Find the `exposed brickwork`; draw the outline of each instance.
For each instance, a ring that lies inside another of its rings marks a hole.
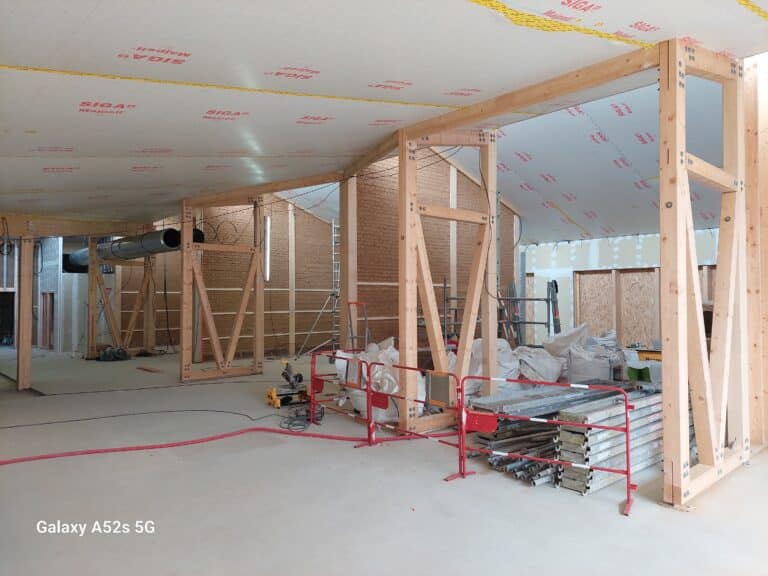
[[[397,157],[375,163],[363,172],[358,179],[358,265],[359,299],[366,302],[373,338],[379,340],[398,333],[398,289],[396,285],[368,286],[366,282],[398,283],[398,230],[397,208],[398,190]],[[420,150],[417,156],[419,200],[425,203],[449,206],[449,163],[437,160],[429,150]],[[424,217],[423,224],[433,282],[439,284],[449,279],[449,222]],[[457,257],[458,295],[463,296],[467,285],[477,227],[471,224],[458,223],[457,228]],[[457,181],[457,207],[481,211],[487,210],[487,204],[477,184],[459,171]],[[510,210],[504,207],[500,223],[503,247],[500,252],[501,256],[502,282],[513,276],[512,247],[507,245],[511,237],[512,219]],[[438,306],[442,313],[443,293],[441,286],[436,291]],[[420,329],[420,345],[426,345],[426,334]]]
[[[358,267],[359,299],[366,302],[373,338],[379,340],[398,333],[398,238],[397,233],[398,159],[394,158],[381,161],[369,167],[358,177]],[[331,225],[296,207],[295,212],[296,246],[296,329],[298,333],[308,331],[331,288]],[[268,353],[286,353],[288,341],[288,203],[275,199],[265,210],[272,218],[272,236],[271,277],[265,295],[265,332],[278,335],[265,337],[265,348]],[[244,285],[249,258],[242,254],[206,253],[203,270],[219,336],[229,336],[241,295],[239,290],[226,290]],[[179,307],[179,254],[175,253],[158,257],[155,274],[158,346],[167,342],[163,288],[164,264],[168,286],[168,303],[171,334],[174,343],[178,345]],[[249,209],[228,208],[205,210],[202,227],[211,242],[251,244],[253,240],[252,214]],[[436,159],[428,150],[419,150],[417,162],[420,202],[449,206],[449,164]],[[438,285],[449,278],[449,222],[424,217],[423,225],[433,280]],[[457,259],[458,295],[465,294],[477,226],[459,223],[457,227]],[[502,287],[513,278],[513,212],[502,205],[499,218],[501,275]],[[488,207],[478,185],[459,171],[457,182],[457,207],[482,211]],[[137,290],[141,277],[140,268],[123,273],[123,290]],[[127,324],[134,295],[123,293],[123,324]],[[251,338],[241,338],[238,348],[243,354],[250,354]],[[326,315],[318,326],[317,331],[330,330],[330,316]],[[329,335],[317,334],[310,339],[310,345],[324,341]],[[436,288],[437,301],[442,313],[443,292],[441,286]],[[249,315],[242,334],[250,337],[252,323]],[[141,340],[141,318],[132,345],[138,345]],[[388,283],[392,285],[365,286],[365,282]],[[297,349],[305,336],[296,334]],[[210,348],[206,341],[204,348],[205,355],[210,357]],[[426,345],[426,337],[422,330],[421,345]]]
[[[331,224],[296,207],[295,211],[296,249],[296,332],[305,332],[309,330],[331,287]],[[288,203],[273,197],[265,211],[271,215],[271,259],[270,282],[266,283],[265,304],[265,349],[268,354],[284,354],[288,346],[288,244]],[[204,253],[202,269],[219,337],[229,336],[240,301],[249,263],[248,255],[232,253]],[[156,289],[156,329],[158,346],[164,346],[167,341],[165,306],[163,287],[164,263],[168,286],[168,303],[171,337],[174,344],[179,342],[180,261],[178,252],[158,256],[155,273]],[[208,242],[249,245],[253,243],[252,211],[247,207],[210,208],[204,212],[201,226]],[[141,280],[141,268],[133,268],[123,274],[122,321],[127,325],[135,295],[124,292],[138,290]],[[238,348],[238,353],[250,354],[252,343],[252,299]],[[133,347],[140,345],[144,318],[140,316],[132,342]],[[322,331],[330,329],[330,315],[326,315],[315,330]],[[309,339],[309,345],[318,344],[330,336],[318,333]],[[211,356],[211,347],[206,339],[202,350],[207,358]],[[303,343],[304,335],[296,334],[297,348]],[[222,340],[225,347],[229,340]],[[303,292],[306,288],[314,291]]]

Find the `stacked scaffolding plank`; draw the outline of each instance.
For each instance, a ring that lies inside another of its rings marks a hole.
[[[593,470],[592,466],[619,468],[624,465],[626,457],[626,444],[624,434],[610,430],[563,425],[559,427],[556,445],[558,459],[587,467],[562,466],[558,471],[558,485],[585,494],[598,490],[622,479],[619,475]],[[634,408],[630,413],[631,435],[630,445],[633,474],[660,462],[662,458],[662,399],[660,393],[646,394],[642,392],[635,392],[630,394]],[[556,419],[564,421],[609,426],[623,425],[625,416],[623,403],[613,397],[590,402],[560,411]]]

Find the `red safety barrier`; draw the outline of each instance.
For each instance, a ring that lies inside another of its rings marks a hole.
[[[385,367],[382,362],[368,362],[354,358],[347,358],[328,351],[313,354],[311,364],[310,409],[311,421],[316,424],[315,418],[317,406],[324,405],[331,411],[352,417],[356,420],[365,423],[367,430],[367,443],[358,446],[372,446],[382,443],[418,439],[429,439],[458,449],[458,443],[448,442],[442,438],[458,435],[458,432],[428,433],[421,433],[405,430],[395,425],[376,422],[374,418],[374,408],[387,409],[391,398],[398,400],[410,401],[426,405],[427,401],[414,398],[406,398],[404,395],[373,390],[373,375],[375,367]],[[357,362],[356,382],[350,382],[348,376],[339,386],[361,390],[366,393],[366,415],[365,419],[349,411],[338,409],[327,404],[334,400],[318,400],[316,395],[323,391],[327,381],[338,381],[337,371],[330,373],[318,373],[317,362],[318,357],[323,357],[334,360],[338,359]],[[376,436],[376,428],[388,430],[400,435],[382,438]],[[418,372],[422,372],[419,368],[397,365],[392,365],[397,369]],[[458,378],[453,374],[446,374],[451,378],[458,383]],[[358,350],[344,350],[348,353],[360,351]],[[450,410],[456,410],[456,407],[451,407]]]
[[[388,409],[390,398],[403,401],[427,405],[428,401],[415,398],[409,398],[404,395],[373,390],[373,386],[369,385],[366,390],[368,395],[367,410],[369,425],[369,430],[376,427],[383,428],[405,436],[398,436],[397,439],[415,439],[420,438],[434,440],[438,442],[456,448],[460,447],[458,443],[450,442],[440,439],[460,434],[458,432],[434,433],[420,433],[404,429],[398,426],[391,424],[375,423],[372,408]],[[373,369],[377,366],[384,367],[384,363],[378,362],[368,363],[367,382],[373,384]],[[421,373],[422,369],[393,363],[392,368],[400,370]],[[458,384],[459,380],[454,373],[433,373],[441,374],[453,379]],[[392,438],[376,440],[374,431],[373,444],[395,440]],[[457,407],[445,407],[446,410],[457,410]]]
[[[608,472],[625,476],[626,480],[626,501],[623,511],[624,515],[629,515],[633,501],[632,492],[637,489],[631,478],[630,411],[634,408],[625,389],[614,386],[594,384],[578,384],[484,377],[480,376],[466,376],[461,380],[458,390],[461,413],[459,419],[459,477],[466,477],[466,452],[479,453],[542,462],[562,466]],[[474,411],[466,409],[464,393],[465,383],[470,380],[504,382],[565,388],[611,391],[621,395],[624,402],[625,426],[613,426],[516,415]],[[588,428],[617,431],[625,434],[626,460],[626,469],[621,469],[574,463],[560,460],[485,449],[466,446],[466,435],[471,432],[494,432],[498,425],[498,419],[504,419]]]
[[[323,406],[325,410],[351,417],[357,421],[367,422],[368,421],[348,410],[343,410],[331,405],[335,399],[318,399],[316,394],[323,393],[326,381],[336,382],[338,378],[337,372],[323,373],[318,373],[317,361],[320,356],[333,362],[335,368],[335,360],[343,360],[348,363],[347,368],[347,378],[339,384],[345,388],[351,388],[363,391],[362,382],[366,367],[364,362],[356,358],[340,356],[335,352],[330,351],[314,352],[311,359],[311,368],[309,398],[310,399],[309,420],[311,424],[318,424],[317,417],[318,406]],[[357,365],[355,382],[350,381],[348,372],[350,361]],[[349,349],[340,352],[353,354],[362,351],[357,349]],[[370,430],[367,444],[371,444]]]
[[[380,362],[368,362],[354,358],[341,357],[332,352],[318,352],[313,354],[310,393],[310,419],[316,424],[315,418],[317,405],[324,405],[332,411],[349,416],[367,425],[367,442],[356,446],[373,446],[380,443],[424,438],[458,449],[458,472],[445,477],[446,481],[465,477],[476,473],[466,469],[467,452],[538,461],[564,467],[581,468],[617,474],[625,476],[627,498],[623,511],[628,516],[633,503],[632,492],[638,488],[632,481],[631,466],[630,425],[629,412],[634,408],[626,391],[616,386],[593,384],[579,384],[470,376],[459,379],[452,373],[445,374],[456,382],[457,406],[443,409],[457,411],[458,432],[421,433],[403,429],[397,425],[374,422],[374,408],[387,409],[391,399],[427,405],[428,401],[407,397],[403,394],[382,392],[373,388],[374,368],[386,366]],[[577,389],[610,391],[621,395],[624,402],[625,426],[611,426],[507,414],[500,414],[470,410],[466,408],[465,385],[470,380],[504,382]],[[526,421],[549,424],[617,431],[625,434],[626,450],[626,469],[620,469],[594,465],[590,466],[561,460],[467,446],[467,434],[473,432],[494,432],[498,426],[498,419]],[[333,360],[340,359],[357,362],[356,380],[352,382],[348,377],[339,383],[342,387],[363,390],[366,395],[366,418],[361,417],[349,411],[327,406],[334,399],[320,400],[315,396],[323,391],[326,381],[338,381],[338,373],[318,373],[317,368],[317,359],[322,356]],[[379,439],[376,435],[376,428],[388,430],[398,435]],[[391,367],[400,370],[422,373],[422,369],[395,364]],[[457,435],[457,442],[451,442],[443,438]],[[359,352],[350,350],[345,352]]]

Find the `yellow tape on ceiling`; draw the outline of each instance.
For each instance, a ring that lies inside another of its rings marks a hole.
[[[754,13],[758,16],[764,19],[768,20],[768,11],[762,8],[750,0],[737,0],[738,4],[749,10]]]
[[[586,237],[591,238],[592,234],[585,228],[576,221],[563,209],[556,203],[552,201],[549,201],[549,205],[560,213],[562,217],[566,220],[571,224],[579,229]]]
[[[445,109],[457,109],[462,107],[453,105],[391,100],[361,97],[355,97],[308,93],[292,91],[217,84],[176,80],[168,80],[112,74],[53,69],[38,67],[0,64],[0,70],[9,70],[27,72],[34,72],[91,78],[140,82],[154,84],[180,86],[252,93],[270,95],[301,97],[332,100],[395,105],[414,107],[423,107]]]
[[[525,12],[511,8],[503,2],[496,0],[467,0],[470,2],[484,7],[499,13],[515,25],[546,32],[572,32],[642,47],[650,47],[654,44],[630,38],[616,34],[593,29]]]

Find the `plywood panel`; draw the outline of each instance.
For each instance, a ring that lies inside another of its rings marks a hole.
[[[620,271],[618,275],[619,288],[620,320],[621,332],[618,337],[621,345],[628,346],[635,343],[639,343],[644,347],[649,347],[654,339],[659,339],[657,318],[659,313],[658,300],[658,280],[654,269],[640,270]]]
[[[586,322],[588,326],[588,334],[596,336],[613,329],[613,313],[614,291],[612,274],[610,270],[604,271],[576,272],[575,276],[578,287],[576,291],[578,298],[577,305],[579,310],[578,314],[579,322]]]

